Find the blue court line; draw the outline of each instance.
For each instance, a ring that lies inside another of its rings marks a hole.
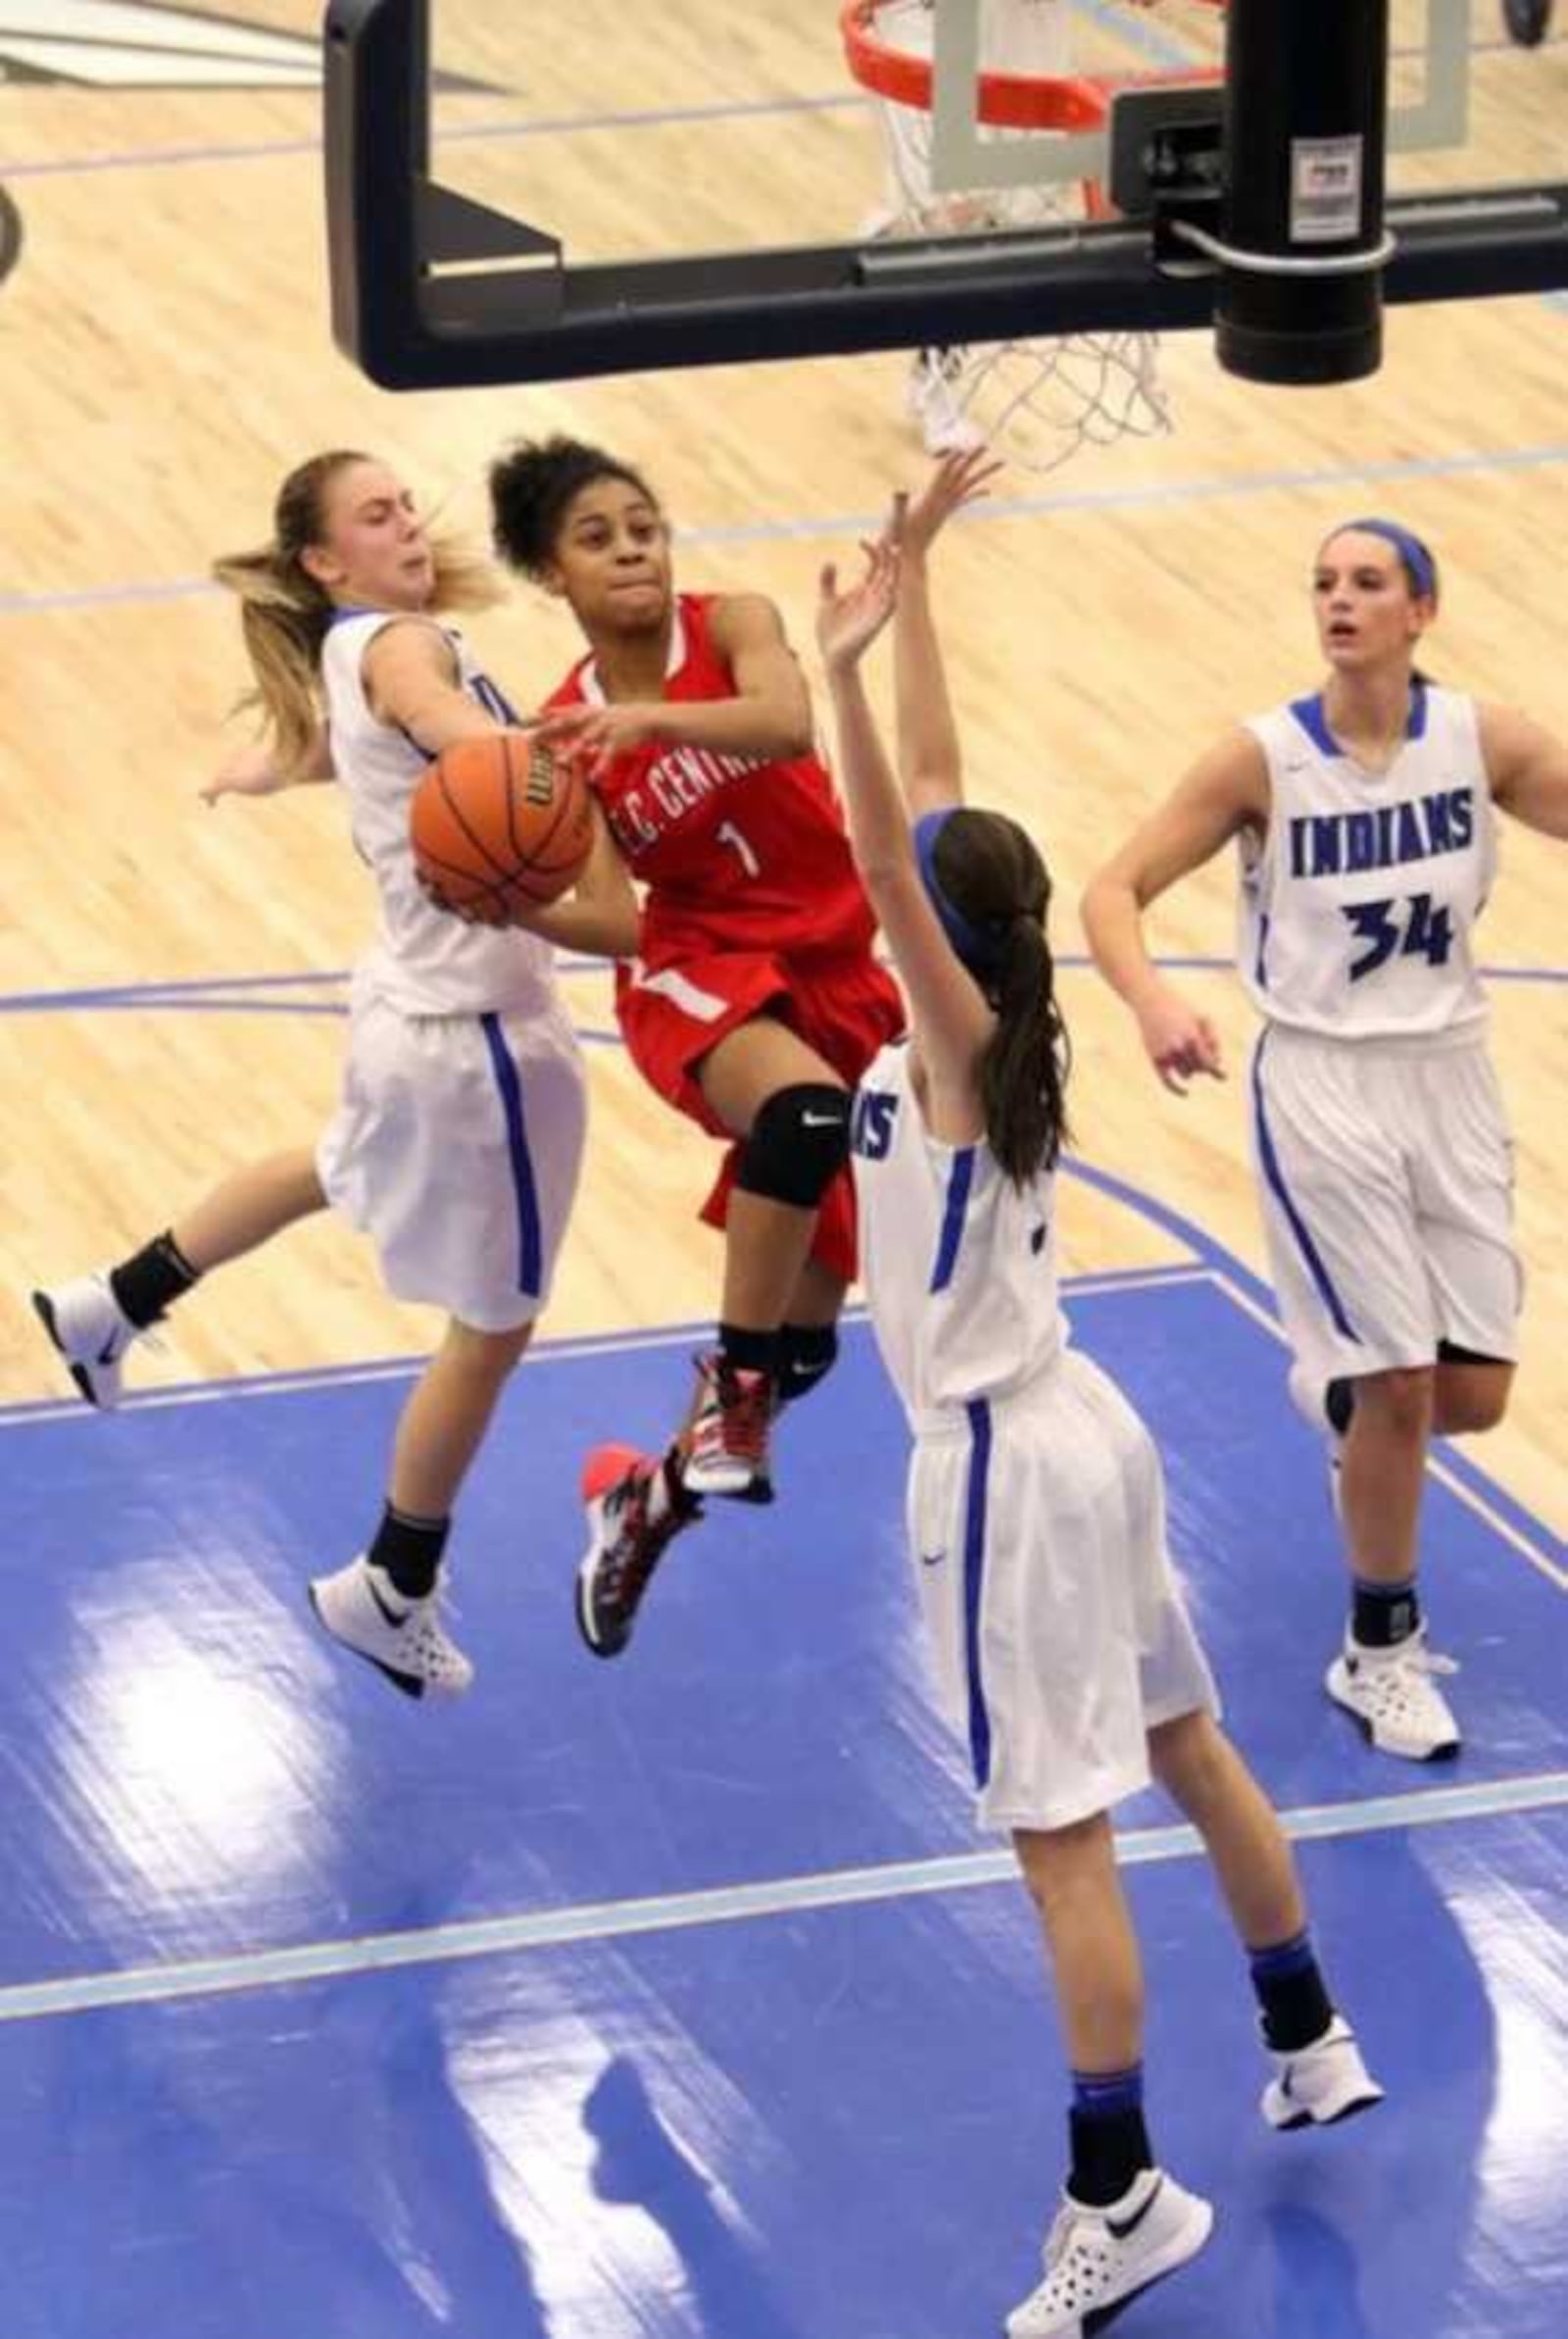
[[[432,125],[433,148],[475,142],[626,131],[697,124],[868,110],[871,102],[858,88],[849,87],[822,94],[770,99],[713,101],[708,104],[539,117],[442,126],[438,119]],[[131,150],[6,164],[0,160],[0,178],[11,180],[268,160],[320,154],[319,135]],[[1203,70],[1212,60],[1150,21],[1100,0],[1075,0],[1076,13],[1113,34],[1126,49],[1156,70]],[[1538,56],[1563,44],[1566,35],[1553,34],[1535,51],[1525,51],[1501,34],[1471,39],[1470,57]],[[1422,58],[1424,47],[1404,46],[1391,49],[1393,63]],[[297,94],[319,102],[318,86],[273,91],[270,95]]]
[[[159,1410],[173,1406],[415,1378],[430,1361],[428,1351],[405,1356],[229,1376],[127,1392],[117,1412]],[[530,1356],[571,1360],[681,1346],[711,1336],[711,1318],[632,1332],[540,1337],[530,1345]],[[1071,1296],[1103,1296],[1214,1279],[1209,1269],[1187,1261],[1159,1266],[1102,1269],[1060,1278],[1060,1289]],[[0,1404],[0,1428],[67,1418],[80,1420],[87,1418],[80,1398],[48,1399]],[[863,1304],[845,1307],[840,1320],[858,1324],[868,1319]]]
[[[1568,465],[1568,441],[1552,441],[1534,446],[1440,456],[1400,458],[1071,490],[1008,497],[995,496],[954,515],[954,526],[979,526],[1068,512],[1147,510],[1312,489],[1398,485],[1421,481],[1537,471]],[[725,523],[675,530],[680,550],[875,535],[885,522],[885,510],[798,519]],[[203,576],[42,591],[0,593],[0,617],[32,616],[122,604],[219,594],[222,589]]]
[[[1413,481],[1552,468],[1568,462],[1568,442],[1556,441],[1534,446],[1442,456],[1399,458],[1241,474],[1052,492],[1014,497],[993,496],[954,514],[953,526],[986,525],[998,521],[1045,517],[1063,512],[1137,510],[1317,488],[1401,484]],[[806,520],[732,523],[676,532],[680,546],[726,546],[854,535],[858,540],[879,532],[887,517],[884,510]],[[0,616],[9,604],[0,597]]]
[[[196,1004],[227,1004],[227,993],[246,999],[252,993],[347,984],[352,978],[352,969],[307,972],[158,979],[143,983],[106,985],[0,996],[0,1014],[131,1007],[176,1007],[190,1001]],[[565,976],[609,970],[612,961],[573,953],[556,958],[556,973]]]
[[[350,970],[334,970],[318,974],[216,976],[0,995],[0,1016],[94,1010],[211,1008],[255,1009],[254,992],[348,983]],[[1484,965],[1477,971],[1486,982],[1557,985],[1568,982],[1568,968]],[[1160,954],[1152,962],[1161,971],[1235,973],[1235,958],[1227,954]],[[575,957],[557,960],[557,974],[566,976],[610,972],[612,962],[601,958]],[[1054,963],[1059,972],[1093,972],[1095,964],[1087,952],[1057,954]],[[276,1012],[340,1012],[339,1007],[277,1001]],[[579,1031],[578,1038],[614,1042],[617,1032]]]
[[[536,117],[456,125],[431,124],[433,148],[476,142],[609,132],[868,109],[870,101],[855,85],[826,95],[721,101],[673,107]],[[0,160],[0,178],[8,182],[29,178],[319,155],[321,142],[318,134],[309,137],[130,150],[77,158],[61,158],[8,165]],[[319,105],[319,90],[299,91]]]
[[[0,1987],[0,2023],[283,1986],[674,1931],[1017,1882],[1013,1855],[997,1851],[914,1860],[687,1892],[587,1904],[419,1928]],[[1568,1772],[1556,1771],[1483,1784],[1417,1789],[1339,1804],[1308,1806],[1279,1816],[1287,1835],[1297,1841],[1321,1841],[1568,1807]],[[1126,1831],[1117,1837],[1118,1859],[1130,1866],[1201,1857],[1205,1847],[1194,1827],[1177,1825]]]
[[[1266,1320],[1277,1323],[1278,1314],[1269,1285],[1199,1224],[1137,1186],[1073,1156],[1062,1157],[1061,1171],[1119,1202],[1181,1243],[1221,1285],[1238,1288]],[[1568,1552],[1535,1516],[1465,1455],[1439,1439],[1432,1451],[1472,1501],[1541,1563],[1554,1581],[1562,1582]],[[309,1385],[311,1376],[297,1373],[237,1377],[230,1381],[184,1384],[128,1398],[128,1406],[200,1401],[245,1389]],[[79,1414],[78,1402],[42,1400],[0,1409],[0,1423]],[[396,1367],[320,1368],[327,1375],[392,1377]],[[665,1338],[692,1336],[692,1326],[673,1334],[634,1335],[631,1345],[657,1345]],[[1229,969],[1229,960],[1157,961],[1161,966],[1200,966]],[[1518,979],[1568,980],[1562,971],[1545,971],[1541,976],[1515,970]],[[592,1353],[593,1348],[615,1344],[623,1335],[612,1334],[570,1353]],[[578,1035],[618,1045],[619,1033]],[[1557,1559],[1539,1553],[1542,1540],[1557,1548]],[[414,1360],[405,1369],[419,1370],[425,1359]],[[1075,1287],[1064,1278],[1063,1289]]]
[[[1128,1208],[1183,1245],[1209,1269],[1222,1289],[1276,1327],[1280,1319],[1270,1285],[1195,1221],[1118,1175],[1072,1157],[1063,1157],[1062,1171]],[[1477,1511],[1505,1531],[1504,1539],[1520,1547],[1559,1588],[1568,1589],[1568,1548],[1529,1510],[1456,1446],[1441,1438],[1433,1441],[1429,1455],[1466,1494]]]

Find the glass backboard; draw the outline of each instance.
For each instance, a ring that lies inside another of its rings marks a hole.
[[[335,294],[339,335],[381,379],[477,381],[880,347],[1086,323],[1154,329],[1205,322],[1213,286],[1154,266],[1148,224],[1107,218],[1114,92],[1184,84],[1198,116],[1223,111],[1227,16],[1205,0],[860,0],[846,27],[843,0],[334,0],[329,16]],[[1391,300],[1568,285],[1568,26],[1522,47],[1491,0],[1391,0],[1388,178],[1397,249],[1384,282]],[[988,88],[1009,76],[1035,91],[1052,131],[985,123]],[[889,97],[864,67],[867,44],[925,72],[924,98]],[[426,124],[394,97],[412,46],[439,70]],[[1277,11],[1308,6],[1330,39],[1337,0],[1268,0]],[[910,217],[911,170],[933,208]]]

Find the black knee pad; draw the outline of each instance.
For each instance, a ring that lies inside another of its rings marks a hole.
[[[816,1208],[836,1173],[848,1162],[851,1099],[848,1090],[824,1084],[802,1083],[774,1092],[759,1110],[743,1149],[735,1181],[738,1188],[762,1198],[805,1209]]]
[[[776,1382],[779,1404],[789,1404],[810,1393],[832,1369],[838,1354],[837,1332],[833,1325],[794,1325],[787,1322],[780,1328]]]

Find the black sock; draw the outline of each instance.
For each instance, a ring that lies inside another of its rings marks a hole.
[[[109,1273],[109,1281],[116,1300],[126,1319],[139,1329],[161,1319],[170,1305],[195,1284],[201,1273],[183,1256],[170,1231],[166,1231]]]
[[[1332,2022],[1334,2010],[1312,1949],[1309,1934],[1305,1929],[1286,1942],[1249,1952],[1252,1983],[1262,2012],[1264,2036],[1269,2047],[1280,2053],[1294,2052],[1321,2038]]]
[[[838,1353],[837,1329],[832,1325],[793,1325],[786,1322],[779,1334],[777,1372],[779,1402],[784,1405],[810,1393],[832,1369]]]
[[[381,1521],[368,1554],[368,1563],[384,1571],[399,1594],[410,1600],[425,1599],[433,1591],[451,1522],[449,1518],[439,1519],[417,1518],[401,1514],[388,1502],[384,1508]]]
[[[1324,1394],[1324,1410],[1330,1425],[1337,1435],[1343,1437],[1348,1433],[1354,1408],[1354,1381],[1346,1377],[1337,1377],[1327,1382]]]
[[[721,1321],[718,1330],[718,1341],[721,1357],[733,1369],[759,1371],[774,1376],[777,1366],[780,1336],[776,1330],[758,1330]]]
[[[1071,2165],[1066,2189],[1073,2199],[1090,2208],[1103,2208],[1121,2199],[1143,2169],[1153,2166],[1153,2157],[1141,2105],[1114,2112],[1095,2115],[1074,2107],[1069,2113]]]
[[[1351,1635],[1356,1644],[1365,1649],[1385,1649],[1396,1646],[1413,1635],[1422,1619],[1415,1577],[1402,1584],[1383,1584],[1354,1579],[1351,1623]]]

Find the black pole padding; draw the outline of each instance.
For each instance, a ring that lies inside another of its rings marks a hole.
[[[1293,266],[1268,274],[1268,262],[1334,261],[1378,250],[1383,240],[1389,56],[1389,0],[1229,0],[1221,243],[1258,266],[1223,261],[1216,309],[1216,353],[1226,371],[1262,383],[1324,383],[1359,378],[1376,371],[1381,359],[1382,269],[1315,275]]]

